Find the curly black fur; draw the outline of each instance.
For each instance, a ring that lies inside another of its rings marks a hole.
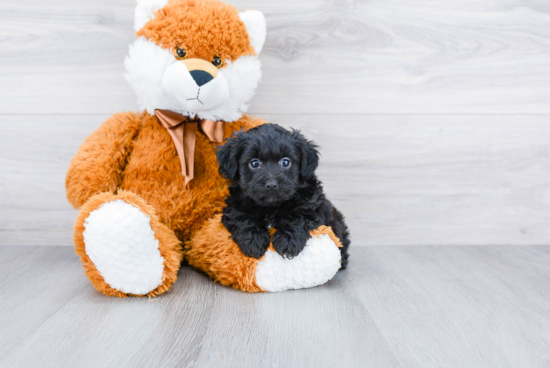
[[[269,226],[277,229],[273,237],[273,246],[280,255],[291,258],[299,254],[310,237],[309,231],[324,225],[331,226],[335,234],[341,241],[342,270],[347,265],[349,241],[349,233],[342,214],[325,197],[321,184],[314,175],[319,161],[319,153],[315,144],[307,140],[296,130],[289,131],[275,124],[265,124],[245,132],[241,131],[234,134],[218,151],[217,156],[220,174],[232,182],[223,212],[222,223],[231,232],[233,240],[237,243],[244,254],[250,257],[259,258],[264,255],[270,243]],[[286,168],[283,159],[289,159],[290,165]]]

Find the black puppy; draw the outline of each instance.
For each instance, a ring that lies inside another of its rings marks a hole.
[[[219,173],[232,182],[223,212],[222,223],[231,233],[234,240],[246,256],[257,258],[263,256],[270,244],[269,227],[277,229],[273,237],[273,245],[277,253],[285,257],[292,258],[301,252],[310,236],[309,231],[324,225],[331,226],[335,234],[341,241],[342,270],[347,265],[349,241],[349,233],[342,214],[326,199],[322,187],[315,174],[319,159],[319,153],[316,145],[306,139],[296,130],[289,131],[275,124],[265,124],[245,132],[241,131],[236,133],[218,150]]]

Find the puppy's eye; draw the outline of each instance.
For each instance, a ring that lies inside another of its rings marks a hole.
[[[279,161],[280,166],[282,166],[284,168],[289,168],[291,166],[291,162],[289,158],[284,158]]]
[[[223,64],[223,59],[222,59],[219,57],[215,56],[212,61],[212,64],[217,67],[220,68]]]
[[[178,46],[176,50],[176,54],[178,59],[184,59],[187,55],[187,54],[186,50],[182,49]]]
[[[254,159],[250,161],[249,165],[251,169],[256,169],[260,167],[261,166],[261,162],[257,159]]]

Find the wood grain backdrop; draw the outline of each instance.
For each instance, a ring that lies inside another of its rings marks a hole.
[[[265,75],[249,112],[276,123],[299,128],[322,146],[323,161],[319,172],[330,198],[347,216],[355,245],[493,245],[550,243],[550,3],[546,0],[310,0],[306,1],[284,0],[240,1],[229,1],[240,9],[254,8],[264,12],[268,22],[268,37],[261,57]],[[6,0],[0,3],[0,220],[0,245],[71,245],[72,225],[76,212],[70,208],[64,197],[64,176],[69,161],[84,138],[112,113],[137,109],[133,93],[123,78],[123,60],[134,37],[132,26],[134,0]]]

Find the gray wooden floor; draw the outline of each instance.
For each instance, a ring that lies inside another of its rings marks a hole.
[[[383,367],[530,367],[548,367],[550,363],[550,246],[455,247],[353,247],[350,267],[324,286],[306,290],[269,294],[248,294],[215,284],[201,274],[187,267],[182,269],[179,280],[169,293],[150,301],[144,298],[117,299],[105,297],[94,290],[84,276],[76,256],[70,247],[0,247],[0,367],[7,367]]]

